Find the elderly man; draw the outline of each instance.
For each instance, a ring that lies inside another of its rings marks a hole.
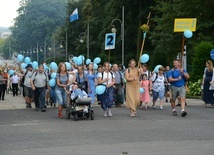
[[[115,88],[114,93],[115,91],[114,96],[115,106],[117,107],[121,107],[121,104],[123,104],[123,93],[124,89],[123,87],[124,85],[123,76],[120,70],[119,69],[117,64],[113,64],[113,72],[115,77],[115,81],[114,88]]]
[[[30,80],[31,85],[33,90],[34,90],[35,109],[37,112],[40,108],[42,112],[45,112],[46,110],[45,102],[46,96],[46,88],[47,86],[49,91],[49,87],[48,82],[49,81],[48,77],[44,71],[44,69],[43,65],[40,65],[39,68],[40,69],[36,72],[34,72]]]

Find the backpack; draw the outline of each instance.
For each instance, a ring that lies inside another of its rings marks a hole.
[[[158,73],[155,72],[156,76],[154,80],[151,82],[153,83],[157,80],[158,76]]]
[[[103,80],[103,73],[105,72],[100,73],[102,74],[101,80]],[[113,73],[111,72],[110,71],[112,78],[113,80]]]
[[[27,75],[28,71],[29,70],[27,70],[21,80],[20,85],[21,86],[23,87],[24,86],[25,76]]]

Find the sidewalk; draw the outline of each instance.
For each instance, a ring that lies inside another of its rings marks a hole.
[[[8,110],[19,109],[23,109],[27,108],[24,106],[26,106],[25,101],[22,95],[13,97],[14,96],[10,93],[11,94],[5,94],[5,100],[0,100],[0,110]],[[187,99],[187,104],[190,105],[200,105],[202,106],[204,104],[202,100],[200,99]],[[168,103],[164,103],[164,106],[170,106],[170,104]],[[158,106],[158,102],[157,100],[157,104]],[[34,108],[34,104],[33,102],[33,106]],[[97,105],[96,103],[93,105]],[[151,104],[150,102],[149,107]]]

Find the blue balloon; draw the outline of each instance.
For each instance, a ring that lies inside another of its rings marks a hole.
[[[185,30],[184,32],[184,36],[187,38],[191,38],[193,35],[192,31],[190,30]]]
[[[48,82],[50,87],[54,87],[56,84],[56,80],[54,79],[52,79]]]
[[[81,57],[82,61],[85,61],[85,57],[82,55],[78,56]]]
[[[143,63],[145,63],[149,61],[149,55],[147,54],[143,54],[140,58],[140,62]]]
[[[96,94],[100,95],[104,93],[106,89],[106,86],[102,85],[98,85],[95,90]]]
[[[69,62],[65,62],[67,70],[70,70],[71,68],[71,64]]]
[[[81,65],[83,61],[82,59],[83,58],[79,56],[76,60],[76,62],[74,62],[78,65]]]
[[[97,64],[99,64],[101,61],[102,60],[98,57],[96,57],[93,62]]]
[[[154,72],[158,73],[159,72],[159,68],[163,66],[161,65],[157,65],[154,70]]]
[[[91,60],[89,59],[86,60],[86,65],[90,64],[91,62]]]
[[[36,69],[38,68],[38,62],[37,61],[33,61],[32,66],[35,70]]]
[[[72,59],[74,63],[76,63],[77,57],[75,55]]]
[[[29,57],[25,57],[24,61],[25,61],[26,64],[30,64],[31,60]]]
[[[13,70],[9,70],[8,74],[11,75],[13,75],[15,71]]]
[[[52,73],[51,74],[51,78],[54,79],[56,78],[56,73],[54,72]]]
[[[21,63],[21,68],[24,69],[26,68],[27,64],[25,63]]]
[[[50,64],[50,68],[53,70],[57,70],[58,67],[56,63],[55,62],[51,62]]]
[[[23,61],[24,57],[22,54],[18,54],[17,56],[17,60],[20,62]]]
[[[144,88],[141,87],[140,89],[140,93],[144,93],[145,89],[144,91]]]
[[[43,64],[44,70],[44,71],[48,70],[48,68],[46,64]]]
[[[98,69],[98,65],[95,63],[93,63],[93,69],[96,70]]]

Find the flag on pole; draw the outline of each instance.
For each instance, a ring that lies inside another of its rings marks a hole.
[[[78,16],[78,9],[76,8],[70,16],[70,22],[72,22],[79,19]]]

